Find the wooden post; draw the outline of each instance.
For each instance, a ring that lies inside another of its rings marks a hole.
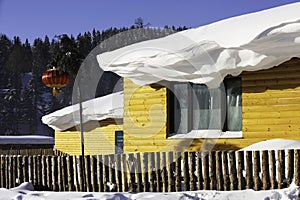
[[[79,176],[78,166],[79,164],[76,156],[74,154],[72,157],[73,162],[73,166],[74,174],[73,172],[74,187],[73,189],[78,192],[79,190],[80,192],[80,187],[79,180],[78,176]]]
[[[20,184],[26,181],[24,181],[23,166],[23,160],[21,155],[18,155],[17,159],[18,167],[18,181],[19,179],[18,183]],[[2,176],[0,174],[0,176],[2,180]],[[1,163],[1,159],[0,161]],[[0,186],[1,188],[1,184]]]
[[[216,154],[216,166],[217,182],[217,190],[221,190],[220,191],[224,190],[224,182],[222,168],[222,153],[221,151],[217,151]]]
[[[266,150],[262,151],[262,173],[263,185],[263,189],[266,190],[270,189],[270,180],[269,167],[269,163],[268,152],[269,151]]]
[[[112,192],[116,192],[116,181],[115,166],[114,168],[115,164],[115,159],[114,154],[110,154],[112,155],[109,155],[109,164],[110,170],[109,168],[110,178],[110,182],[111,186],[110,191]]]
[[[123,192],[122,176],[122,172],[121,163],[122,163],[121,156],[122,155],[118,154],[116,156],[116,164],[117,180],[117,188],[118,192]]]
[[[5,188],[7,187],[6,184],[6,174],[5,165],[6,167],[5,162],[5,156],[3,155],[1,155],[1,163],[0,178],[1,176],[0,182],[0,186],[1,188]]]
[[[174,160],[173,152],[168,152],[168,167],[169,165],[168,174],[168,184],[169,182],[168,188],[168,192],[175,192],[175,178],[174,174],[175,168],[175,164],[173,158]]]
[[[109,181],[109,160],[108,155],[104,155],[104,160],[103,158],[104,162],[103,161],[104,165],[104,177],[103,175],[104,179],[104,190],[105,192],[109,192],[109,185],[108,187]]]
[[[207,152],[203,152],[205,153],[201,154],[205,156],[201,159],[203,159],[203,170],[204,184],[204,188],[205,190],[209,190],[210,189],[209,170],[209,154]]]
[[[195,176],[196,168],[196,158],[195,154],[196,156],[195,152],[190,152],[189,154],[190,160],[189,158],[190,162],[190,165],[189,165],[190,170],[189,174],[190,178],[190,189],[191,191],[195,191],[196,189],[196,174]]]
[[[154,164],[155,160],[154,152],[150,152],[152,153],[149,153],[149,164],[150,170],[149,168],[150,172],[150,192],[156,192],[156,178],[155,163]]]
[[[226,191],[230,190],[230,185],[229,170],[228,154],[226,151],[224,151],[222,152],[223,164],[223,169],[224,185],[224,190]]]
[[[176,187],[176,192],[182,191],[181,186],[181,152],[176,152],[176,166],[175,170],[176,178],[175,189]]]
[[[230,172],[230,188],[231,190],[235,190],[238,189],[237,173],[236,166],[236,158],[235,153],[236,152],[232,151],[230,152],[229,153]]]
[[[97,158],[97,176],[99,188],[98,186],[98,192],[104,192],[104,186],[103,171],[103,162],[102,155],[98,155]]]
[[[14,154],[12,158],[13,164],[13,171],[12,169],[13,175],[13,187],[16,187],[18,185],[17,182],[18,176],[18,172],[17,168],[18,170],[17,163],[17,156],[15,155]]]
[[[98,190],[97,175],[97,161],[96,156],[91,156],[91,180],[92,190],[93,192],[97,192]]]
[[[294,181],[295,179],[295,185],[300,186],[300,166],[299,168],[300,164],[300,150],[298,149],[296,150],[295,151],[295,170],[293,171],[295,171],[294,175],[295,173],[294,177],[295,175]]]
[[[82,156],[77,156],[76,159],[77,165],[78,185],[79,191],[84,192],[85,190],[84,184],[83,182],[84,180],[82,176],[83,176],[83,168],[82,170],[83,164],[83,160]]]
[[[162,172],[162,185],[163,189],[162,192],[168,192],[168,181],[167,168],[166,153],[167,152],[162,152],[162,158],[161,162]]]
[[[287,182],[289,186],[292,183],[294,175],[294,151],[293,149],[289,149],[288,152],[288,167]]]
[[[160,158],[161,160],[160,156],[161,158],[160,153],[162,152],[156,152],[155,157],[155,164],[156,180],[156,191],[158,192],[162,192],[162,180],[161,173]]]
[[[128,172],[127,165],[126,154],[122,154],[121,158],[122,158],[123,175],[124,189],[123,191],[126,192],[128,191]]]
[[[23,171],[25,182],[29,182],[29,172],[30,174],[29,169],[29,161],[28,156],[23,156]]]
[[[250,151],[246,151],[246,189],[253,189],[253,167],[252,156],[252,152]]]
[[[183,174],[184,178],[183,176],[184,180],[184,191],[190,191],[190,178],[189,169],[188,156],[188,152],[184,152],[183,155]]]
[[[46,156],[46,170],[47,168],[46,174],[47,178],[47,182],[46,184],[48,189],[51,190],[55,190],[53,189],[52,178],[52,168],[53,170],[52,165],[52,156],[48,156],[50,155]],[[24,158],[23,161],[24,163]]]
[[[148,173],[149,175],[148,170],[148,153],[146,152],[142,154],[143,156],[143,180],[144,186],[143,190],[144,192],[148,192],[150,191],[149,184],[148,178],[149,179],[148,175],[149,177]]]
[[[243,174],[244,168],[245,170],[244,163],[244,153],[243,151],[239,151],[237,152],[238,164],[238,168],[237,172],[238,180],[238,189],[241,190],[245,189],[245,180]]]
[[[202,165],[202,154],[201,152],[197,152],[197,178],[198,186],[198,190],[202,190],[203,188],[203,180]]]
[[[209,156],[210,154],[209,164],[210,162],[210,189],[215,190],[217,189],[216,172],[216,157],[215,153],[217,152],[214,151],[210,151]]]
[[[253,173],[254,177],[254,190],[260,190],[261,188],[261,182],[259,174],[261,170],[260,169],[260,153],[259,151],[255,151],[253,152],[254,160],[254,175]]]
[[[73,157],[69,156],[66,157],[67,167],[67,176],[68,180],[67,178],[68,182],[67,180],[68,186],[68,191],[73,191],[74,189],[74,172],[75,170],[73,168]]]
[[[278,183],[277,184],[276,171],[276,161],[275,152],[276,151],[272,150],[270,152],[270,167],[271,171],[270,169],[271,173],[270,171],[271,185],[271,189],[277,189]]]
[[[141,163],[142,162],[141,159],[140,153],[136,153],[136,169],[137,185],[137,192],[142,192],[143,190],[142,178]]]
[[[135,172],[135,161],[133,153],[129,153],[131,154],[128,154],[128,167],[130,174],[130,192],[136,192],[136,183],[135,179],[136,181]]]
[[[84,177],[86,189],[85,190],[85,191],[90,192],[92,191],[91,184],[91,168],[90,155],[86,155],[84,158],[84,164],[85,168],[84,172],[85,178]]]
[[[278,188],[281,189],[286,187],[285,172],[285,151],[283,150],[278,150]]]
[[[53,190],[55,191],[59,191],[58,182],[58,157],[56,156],[52,156],[52,180]]]

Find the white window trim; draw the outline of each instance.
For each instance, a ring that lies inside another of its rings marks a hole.
[[[221,130],[193,130],[185,134],[175,134],[167,138],[167,139],[186,138],[201,138],[205,139],[212,138],[242,138],[243,136],[242,131],[225,131],[225,132]]]

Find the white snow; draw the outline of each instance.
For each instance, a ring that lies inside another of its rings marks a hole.
[[[0,144],[54,144],[54,138],[49,136],[33,135],[26,135],[24,136],[0,136]]]
[[[123,92],[119,92],[111,94],[105,96],[86,101],[82,103],[83,113],[83,123],[90,121],[98,121],[110,118],[118,119],[123,118]],[[80,124],[79,109],[79,104],[74,104],[76,105],[69,106],[62,109],[49,114],[42,117],[42,122],[55,130],[65,130],[74,126]]]
[[[211,24],[197,28],[184,31],[170,35],[166,37],[142,42],[124,47],[113,51],[97,55],[97,59],[100,66],[103,70],[114,72],[121,76],[129,78],[137,84],[141,85],[145,85],[162,80],[201,83],[207,84],[210,87],[217,87],[226,75],[230,74],[235,76],[239,74],[243,71],[252,71],[270,68],[290,59],[293,57],[300,57],[299,47],[300,49],[300,17],[299,13],[300,7],[300,3],[294,3],[270,9],[227,19]]]
[[[101,200],[108,199],[129,200],[148,199],[171,200],[193,200],[191,199],[200,200],[223,200],[227,199],[234,200],[275,200],[294,200],[298,199],[300,188],[292,184],[289,188],[278,190],[256,191],[251,190],[229,191],[204,191],[206,190],[189,192],[153,193],[149,192],[135,193],[130,193],[126,192],[122,193],[90,192],[44,192],[34,191],[32,185],[29,183],[23,183],[18,187],[7,190],[9,189],[0,188],[0,200],[8,200],[15,199],[20,200],[31,199],[40,200],[53,199],[57,200],[74,199],[80,200],[87,199],[97,199]]]
[[[272,139],[270,140],[262,141],[248,146],[240,150],[246,151],[265,150],[273,150],[292,149],[300,149],[300,140],[296,140],[280,139]]]

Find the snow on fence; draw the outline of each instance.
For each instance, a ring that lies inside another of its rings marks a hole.
[[[0,160],[0,187],[11,188],[28,181],[32,182],[36,190],[67,191],[92,191],[101,192],[105,191],[158,192],[205,190],[238,190],[245,189],[264,190],[288,187],[294,180],[295,185],[300,185],[300,150],[270,150],[268,151],[232,151],[228,152],[224,151],[202,152],[162,152],[134,153],[111,155],[86,156],[84,160],[79,156],[63,156],[45,155],[23,156],[1,155]]]

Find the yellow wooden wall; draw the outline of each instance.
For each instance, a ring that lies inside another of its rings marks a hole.
[[[107,119],[108,120],[103,120],[99,122],[95,121],[89,122],[84,125],[84,134],[85,154],[89,155],[108,154],[115,153],[115,130],[123,130],[122,122],[121,120]],[[55,131],[55,149],[59,150],[65,153],[73,155],[81,155],[81,144],[79,128],[78,130],[74,127],[64,131]]]
[[[134,152],[180,150],[200,150],[220,149],[225,150],[242,148],[256,142],[274,138],[300,139],[300,59],[292,59],[292,60],[270,69],[253,72],[245,72],[241,74],[242,80],[243,132],[243,138],[237,139],[170,139],[166,139],[167,131],[167,95],[166,88],[153,88],[149,86],[139,87],[126,78],[124,82],[124,148],[126,152]],[[181,149],[187,146],[189,148]]]

